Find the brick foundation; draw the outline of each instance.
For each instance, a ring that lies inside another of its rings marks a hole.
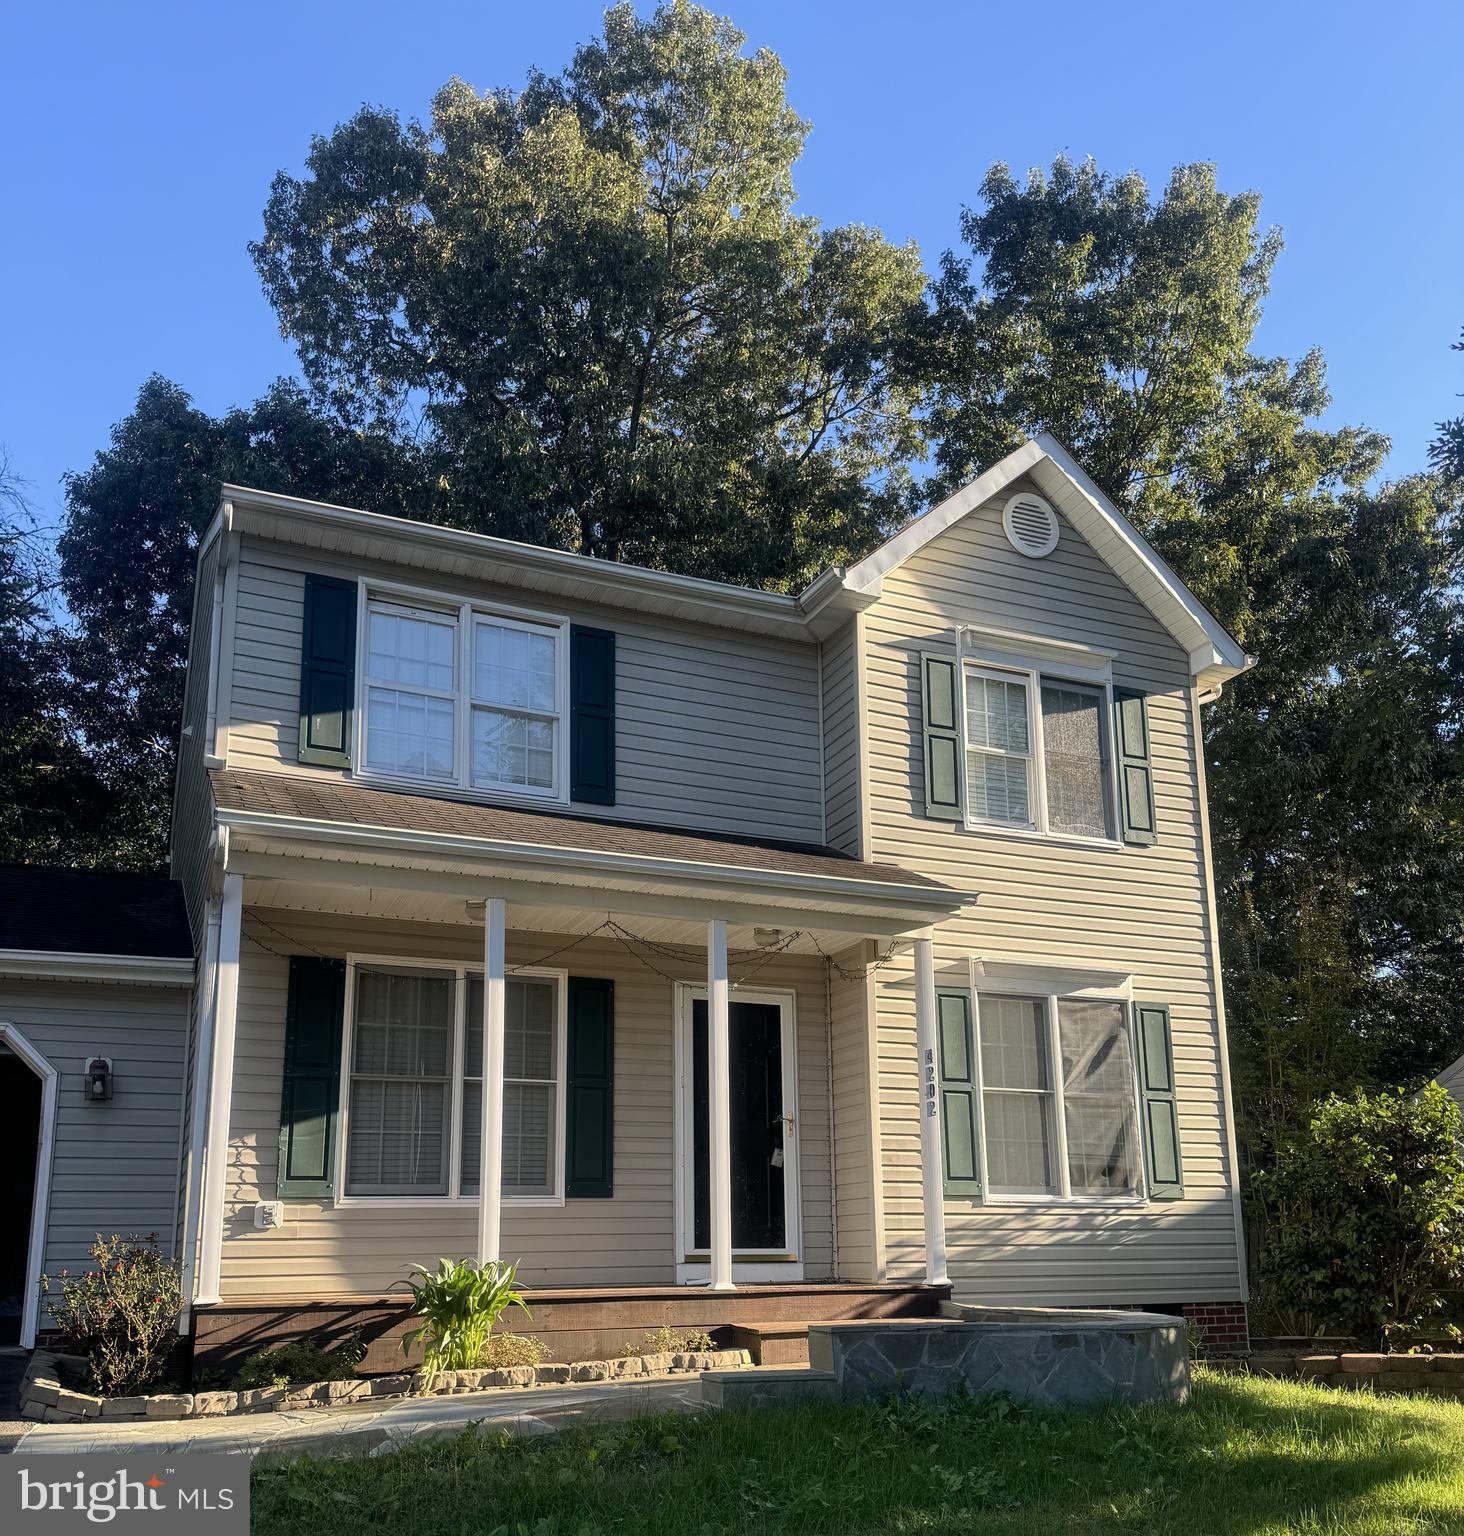
[[[1183,1303],[1179,1310],[1181,1316],[1193,1326],[1205,1351],[1216,1356],[1245,1355],[1250,1349],[1247,1309],[1242,1301]]]

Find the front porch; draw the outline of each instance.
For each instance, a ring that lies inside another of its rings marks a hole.
[[[946,1293],[933,1082],[921,1085],[924,1179],[933,1181],[924,1287],[884,1286],[878,1239],[872,982],[895,945],[913,945],[922,1060],[935,1060],[931,925],[972,898],[883,866],[635,829],[636,851],[453,839],[454,846],[403,847],[399,833],[220,806],[223,858],[204,972],[214,977],[195,1055],[195,1101],[210,1107],[192,1123],[184,1268],[197,1274],[190,1322],[201,1361],[225,1360],[289,1335],[362,1325],[384,1370],[398,1366],[404,1280],[412,1264],[464,1257],[517,1261],[535,1315],[509,1324],[544,1338],[557,1361],[620,1352],[651,1328],[793,1328],[811,1321],[928,1313]],[[300,977],[340,977],[334,1027],[304,1038]],[[415,797],[357,790],[378,817]],[[605,1035],[584,1024],[586,1006],[611,1010]],[[584,824],[561,818],[554,834],[584,838]]]
[[[936,1317],[950,1286],[810,1282],[792,1284],[748,1284],[717,1293],[706,1287],[672,1286],[534,1289],[527,1296],[532,1318],[514,1312],[505,1321],[505,1329],[533,1334],[547,1344],[546,1363],[615,1358],[639,1347],[647,1333],[664,1327],[709,1332],[720,1348],[746,1347],[756,1364],[805,1363],[809,1323],[890,1318]],[[404,1357],[399,1340],[408,1326],[406,1303],[399,1295],[228,1303],[198,1312],[193,1352],[195,1370],[221,1371],[228,1378],[255,1351],[307,1334],[333,1343],[359,1330],[369,1350],[359,1370],[366,1374],[398,1372],[421,1356]]]

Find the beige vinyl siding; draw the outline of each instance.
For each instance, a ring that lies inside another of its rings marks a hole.
[[[851,620],[822,646],[822,700],[825,790],[825,843],[854,857],[860,856],[860,770],[857,677],[858,642],[856,621]]]
[[[830,977],[830,1007],[833,1068],[835,1198],[837,1207],[836,1275],[843,1280],[877,1280],[883,1277],[876,1181],[877,1152],[873,1138],[875,1108],[871,1091],[872,1021],[872,986],[867,969],[872,959],[872,946],[861,943],[834,957],[839,969]]]
[[[86,1268],[88,1247],[96,1234],[157,1233],[163,1251],[173,1252],[188,990],[57,980],[0,980],[0,1019],[14,1025],[59,1073],[50,1199],[44,1255],[45,1271],[54,1277],[63,1268]],[[91,1055],[106,1055],[114,1061],[114,1098],[105,1104],[92,1104],[84,1098],[83,1063]],[[11,1188],[6,1205],[11,1220],[16,1216],[20,1193]]]
[[[471,1253],[476,1245],[476,1209],[470,1206],[379,1207],[287,1201],[285,1226],[277,1231],[254,1231],[252,1204],[275,1196],[288,958],[289,953],[366,954],[481,962],[481,928],[379,923],[341,917],[245,909],[221,1286],[224,1299],[382,1293],[405,1276],[411,1263]],[[673,983],[607,940],[589,940],[544,963],[573,975],[612,977],[616,984],[614,1196],[534,1209],[504,1202],[502,1244],[528,1284],[574,1286],[668,1284],[675,1281]],[[820,958],[788,957],[760,966],[751,986],[796,989],[799,1142],[806,1278],[823,1280],[832,1274],[827,1031],[824,964]],[[508,964],[531,965],[568,943],[563,934],[529,934],[509,928]],[[691,982],[704,980],[705,963],[677,964],[657,958],[658,969]]]
[[[934,937],[940,983],[960,985],[969,955],[1058,966],[1098,966],[1132,972],[1135,997],[1171,1005],[1185,1180],[1185,1199],[1130,1211],[998,1206],[948,1200],[945,1209],[950,1266],[958,1298],[1048,1304],[1167,1302],[1239,1298],[1242,1288],[1228,1160],[1210,931],[1187,662],[1184,653],[1064,519],[1057,551],[1035,562],[1017,554],[1003,538],[998,500],[969,515],[884,579],[882,598],[865,614],[873,845],[869,855],[981,893],[971,916],[942,925]],[[958,622],[1112,650],[1114,683],[1148,692],[1159,839],[1153,847],[1094,848],[974,831],[923,816],[918,652],[951,646]],[[917,1277],[924,1264],[913,992],[907,954],[877,984],[884,1217],[891,1278]]]
[[[203,758],[214,749],[212,741],[206,740],[209,682],[212,659],[212,621],[223,536],[216,537],[200,557],[195,586],[180,737],[170,857],[171,873],[182,885],[190,929],[197,949],[201,937],[207,893],[209,844],[212,828],[212,803]]]
[[[823,823],[816,646],[664,621],[553,599],[434,577],[423,581],[428,590],[534,610],[611,629],[617,641],[615,818],[797,841],[821,841]],[[297,763],[300,655],[305,567],[296,554],[247,538],[239,572],[229,759],[234,768],[302,771]],[[322,563],[314,569],[349,578],[364,574],[386,581],[411,584],[409,570]]]

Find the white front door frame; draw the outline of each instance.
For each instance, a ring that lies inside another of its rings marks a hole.
[[[49,1209],[59,1077],[59,1072],[40,1051],[35,1048],[14,1023],[0,1022],[0,1040],[40,1079],[42,1096],[32,1200],[20,1342],[24,1349],[34,1348],[38,1329],[40,1297]]]
[[[797,1047],[797,996],[792,988],[730,987],[729,1001],[768,1004],[779,1007],[780,1021],[784,1112],[793,1116],[793,1125],[784,1135],[784,1165],[786,1249],[733,1258],[734,1283],[798,1282],[804,1279],[805,1269],[801,1223]],[[709,1000],[705,983],[682,981],[674,986],[674,1128],[676,1276],[678,1284],[706,1285],[710,1276],[708,1260],[692,1261],[694,1185],[690,1174],[692,1155],[692,1002]]]

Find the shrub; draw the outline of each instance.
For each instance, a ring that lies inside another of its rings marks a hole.
[[[711,1351],[716,1347],[711,1335],[705,1329],[677,1329],[664,1324],[658,1328],[647,1331],[639,1345],[628,1341],[623,1352],[627,1358],[651,1354],[695,1352]]]
[[[1309,1316],[1313,1330],[1338,1329],[1359,1338],[1393,1342],[1437,1312],[1464,1277],[1464,1159],[1460,1151],[1461,1113],[1445,1090],[1433,1083],[1414,1098],[1397,1091],[1329,1098],[1317,1106],[1306,1132],[1281,1149],[1275,1169],[1256,1180],[1267,1211],[1267,1244],[1263,1262],[1263,1278],[1278,1304]]]
[[[415,1274],[404,1283],[413,1293],[412,1314],[421,1321],[402,1338],[404,1354],[418,1341],[424,1347],[424,1369],[429,1373],[476,1368],[499,1317],[511,1306],[518,1306],[529,1316],[529,1310],[515,1286],[516,1265],[493,1261],[484,1262],[441,1259],[435,1272],[414,1264]]]
[[[485,1342],[477,1363],[481,1368],[505,1368],[517,1366],[537,1366],[549,1352],[549,1346],[541,1339],[531,1335],[508,1333],[494,1333]]]
[[[307,1337],[260,1350],[248,1357],[234,1379],[234,1387],[239,1390],[281,1387],[296,1383],[351,1379],[356,1367],[365,1356],[368,1348],[358,1333],[353,1333],[337,1345],[326,1347],[316,1337]]]
[[[98,1233],[89,1251],[94,1267],[75,1277],[64,1269],[55,1285],[60,1295],[50,1301],[50,1311],[69,1348],[86,1359],[92,1385],[101,1395],[126,1396],[144,1392],[162,1379],[168,1357],[177,1339],[176,1324],[182,1299],[178,1265],[159,1252],[156,1234],[103,1237]],[[43,1278],[43,1288],[49,1295],[53,1283]]]

